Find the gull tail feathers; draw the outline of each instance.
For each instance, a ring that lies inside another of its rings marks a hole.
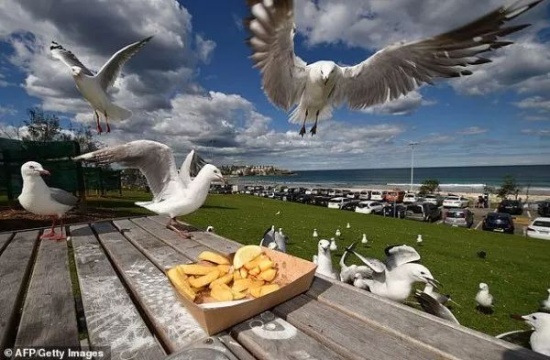
[[[131,111],[118,106],[113,103],[110,103],[106,110],[107,115],[110,120],[124,120],[129,118],[133,115]]]
[[[306,122],[315,122],[316,118],[317,117],[317,120],[320,121],[328,119],[332,117],[332,106],[328,105],[320,109],[307,109],[300,106],[296,107],[292,112],[290,116],[289,121],[291,123],[297,124],[301,124],[306,117]],[[317,111],[319,111],[318,116],[317,115]],[[306,110],[307,112],[307,118],[306,115]]]

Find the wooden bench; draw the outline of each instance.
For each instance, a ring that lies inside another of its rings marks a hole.
[[[495,359],[545,359],[542,355],[461,326],[457,326],[409,307],[386,300],[348,285],[317,276],[309,291],[214,336],[208,336],[176,298],[164,270],[175,264],[192,262],[201,251],[209,249],[226,253],[236,251],[240,244],[212,233],[194,231],[190,240],[184,240],[164,227],[165,219],[161,217],[142,217],[68,226],[70,240],[61,242],[38,240],[41,230],[0,233],[0,355],[5,348],[29,346],[65,346],[88,348],[107,347],[111,359],[164,359],[169,356],[180,359],[206,358],[249,359]]]

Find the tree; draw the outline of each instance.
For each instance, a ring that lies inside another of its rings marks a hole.
[[[424,180],[419,190],[419,193],[422,194],[432,193],[436,191],[440,191],[439,185],[440,185],[439,181],[436,179],[428,179]]]
[[[505,198],[509,195],[514,194],[516,199],[517,199],[519,192],[522,188],[516,183],[516,179],[512,176],[511,175],[507,175],[503,178],[503,182],[500,188],[497,189],[497,196],[504,199]]]

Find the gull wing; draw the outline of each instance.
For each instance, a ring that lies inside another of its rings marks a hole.
[[[355,251],[353,250],[349,250],[353,253],[367,266],[372,269],[375,273],[382,274],[384,273],[386,269],[386,265],[381,261],[377,259],[373,258],[368,258],[364,257]]]
[[[126,167],[139,169],[146,178],[148,184],[154,196],[153,201],[155,202],[160,201],[174,194],[183,193],[184,187],[176,171],[175,160],[172,151],[168,146],[154,141],[146,140],[138,140],[121,145],[109,147],[92,152],[73,158],[76,161],[84,161],[107,164],[116,162]]]
[[[530,25],[519,25],[503,27],[504,24],[540,3],[542,0],[531,1],[527,4],[521,0],[509,6],[503,6],[466,25],[434,37],[419,41],[391,45],[377,52],[373,56],[354,66],[341,68],[343,76],[337,83],[331,102],[335,105],[345,102],[353,109],[361,109],[393,100],[408,93],[424,83],[432,84],[435,78],[450,78],[471,75],[470,66],[492,62],[488,59],[478,55],[513,43],[509,41],[501,41],[500,38],[525,28]]]
[[[418,292],[415,296],[424,310],[426,312],[441,318],[459,324],[458,320],[456,318],[449,309],[440,303],[432,297],[424,292]]]
[[[286,244],[288,240],[288,238],[286,235],[282,235],[278,232],[275,232],[274,236],[274,240],[277,245],[277,249],[282,252],[286,253]]]
[[[260,246],[268,247],[270,243],[274,243],[275,241],[275,230],[272,229],[272,227],[269,227],[264,233],[262,240],[260,242]]]
[[[186,156],[186,157],[180,168],[179,176],[183,183],[186,188],[191,182],[192,178],[196,176],[200,170],[207,162],[201,157],[193,150]]]
[[[72,194],[64,190],[57,188],[49,188],[50,190],[50,195],[53,200],[64,205],[71,206],[75,206],[78,202],[78,198]]]
[[[251,33],[248,43],[252,50],[251,59],[262,74],[262,85],[264,91],[272,103],[287,111],[299,102],[302,93],[305,87],[307,74],[306,63],[295,55],[293,39],[295,34],[294,13],[294,5],[292,0],[269,1],[253,0],[247,0],[248,5],[251,11],[251,17],[245,20],[245,26]]]
[[[391,270],[401,265],[412,262],[421,260],[421,258],[417,251],[413,247],[406,245],[400,245],[398,246],[390,246],[385,249],[385,253],[387,257],[385,263],[388,269]]]
[[[97,77],[99,80],[101,87],[105,90],[112,85],[120,73],[121,69],[126,62],[133,56],[147,43],[152,39],[152,35],[144,39],[133,43],[121,49],[114,54],[103,66],[99,71]]]
[[[52,40],[50,47],[50,51],[53,57],[61,61],[69,67],[77,66],[81,68],[83,73],[89,76],[95,76],[85,65],[83,65],[80,61],[71,51],[67,50],[62,46],[58,43]]]

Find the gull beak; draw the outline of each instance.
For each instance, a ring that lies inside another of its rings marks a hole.
[[[443,285],[437,280],[432,278],[426,278],[427,282],[435,288],[437,288]]]
[[[44,169],[43,169],[39,171],[39,174],[42,175],[49,175],[47,176],[51,175],[50,172]]]
[[[226,182],[224,177],[222,176],[224,175],[219,175],[218,178],[222,183],[224,185],[226,185]]]

